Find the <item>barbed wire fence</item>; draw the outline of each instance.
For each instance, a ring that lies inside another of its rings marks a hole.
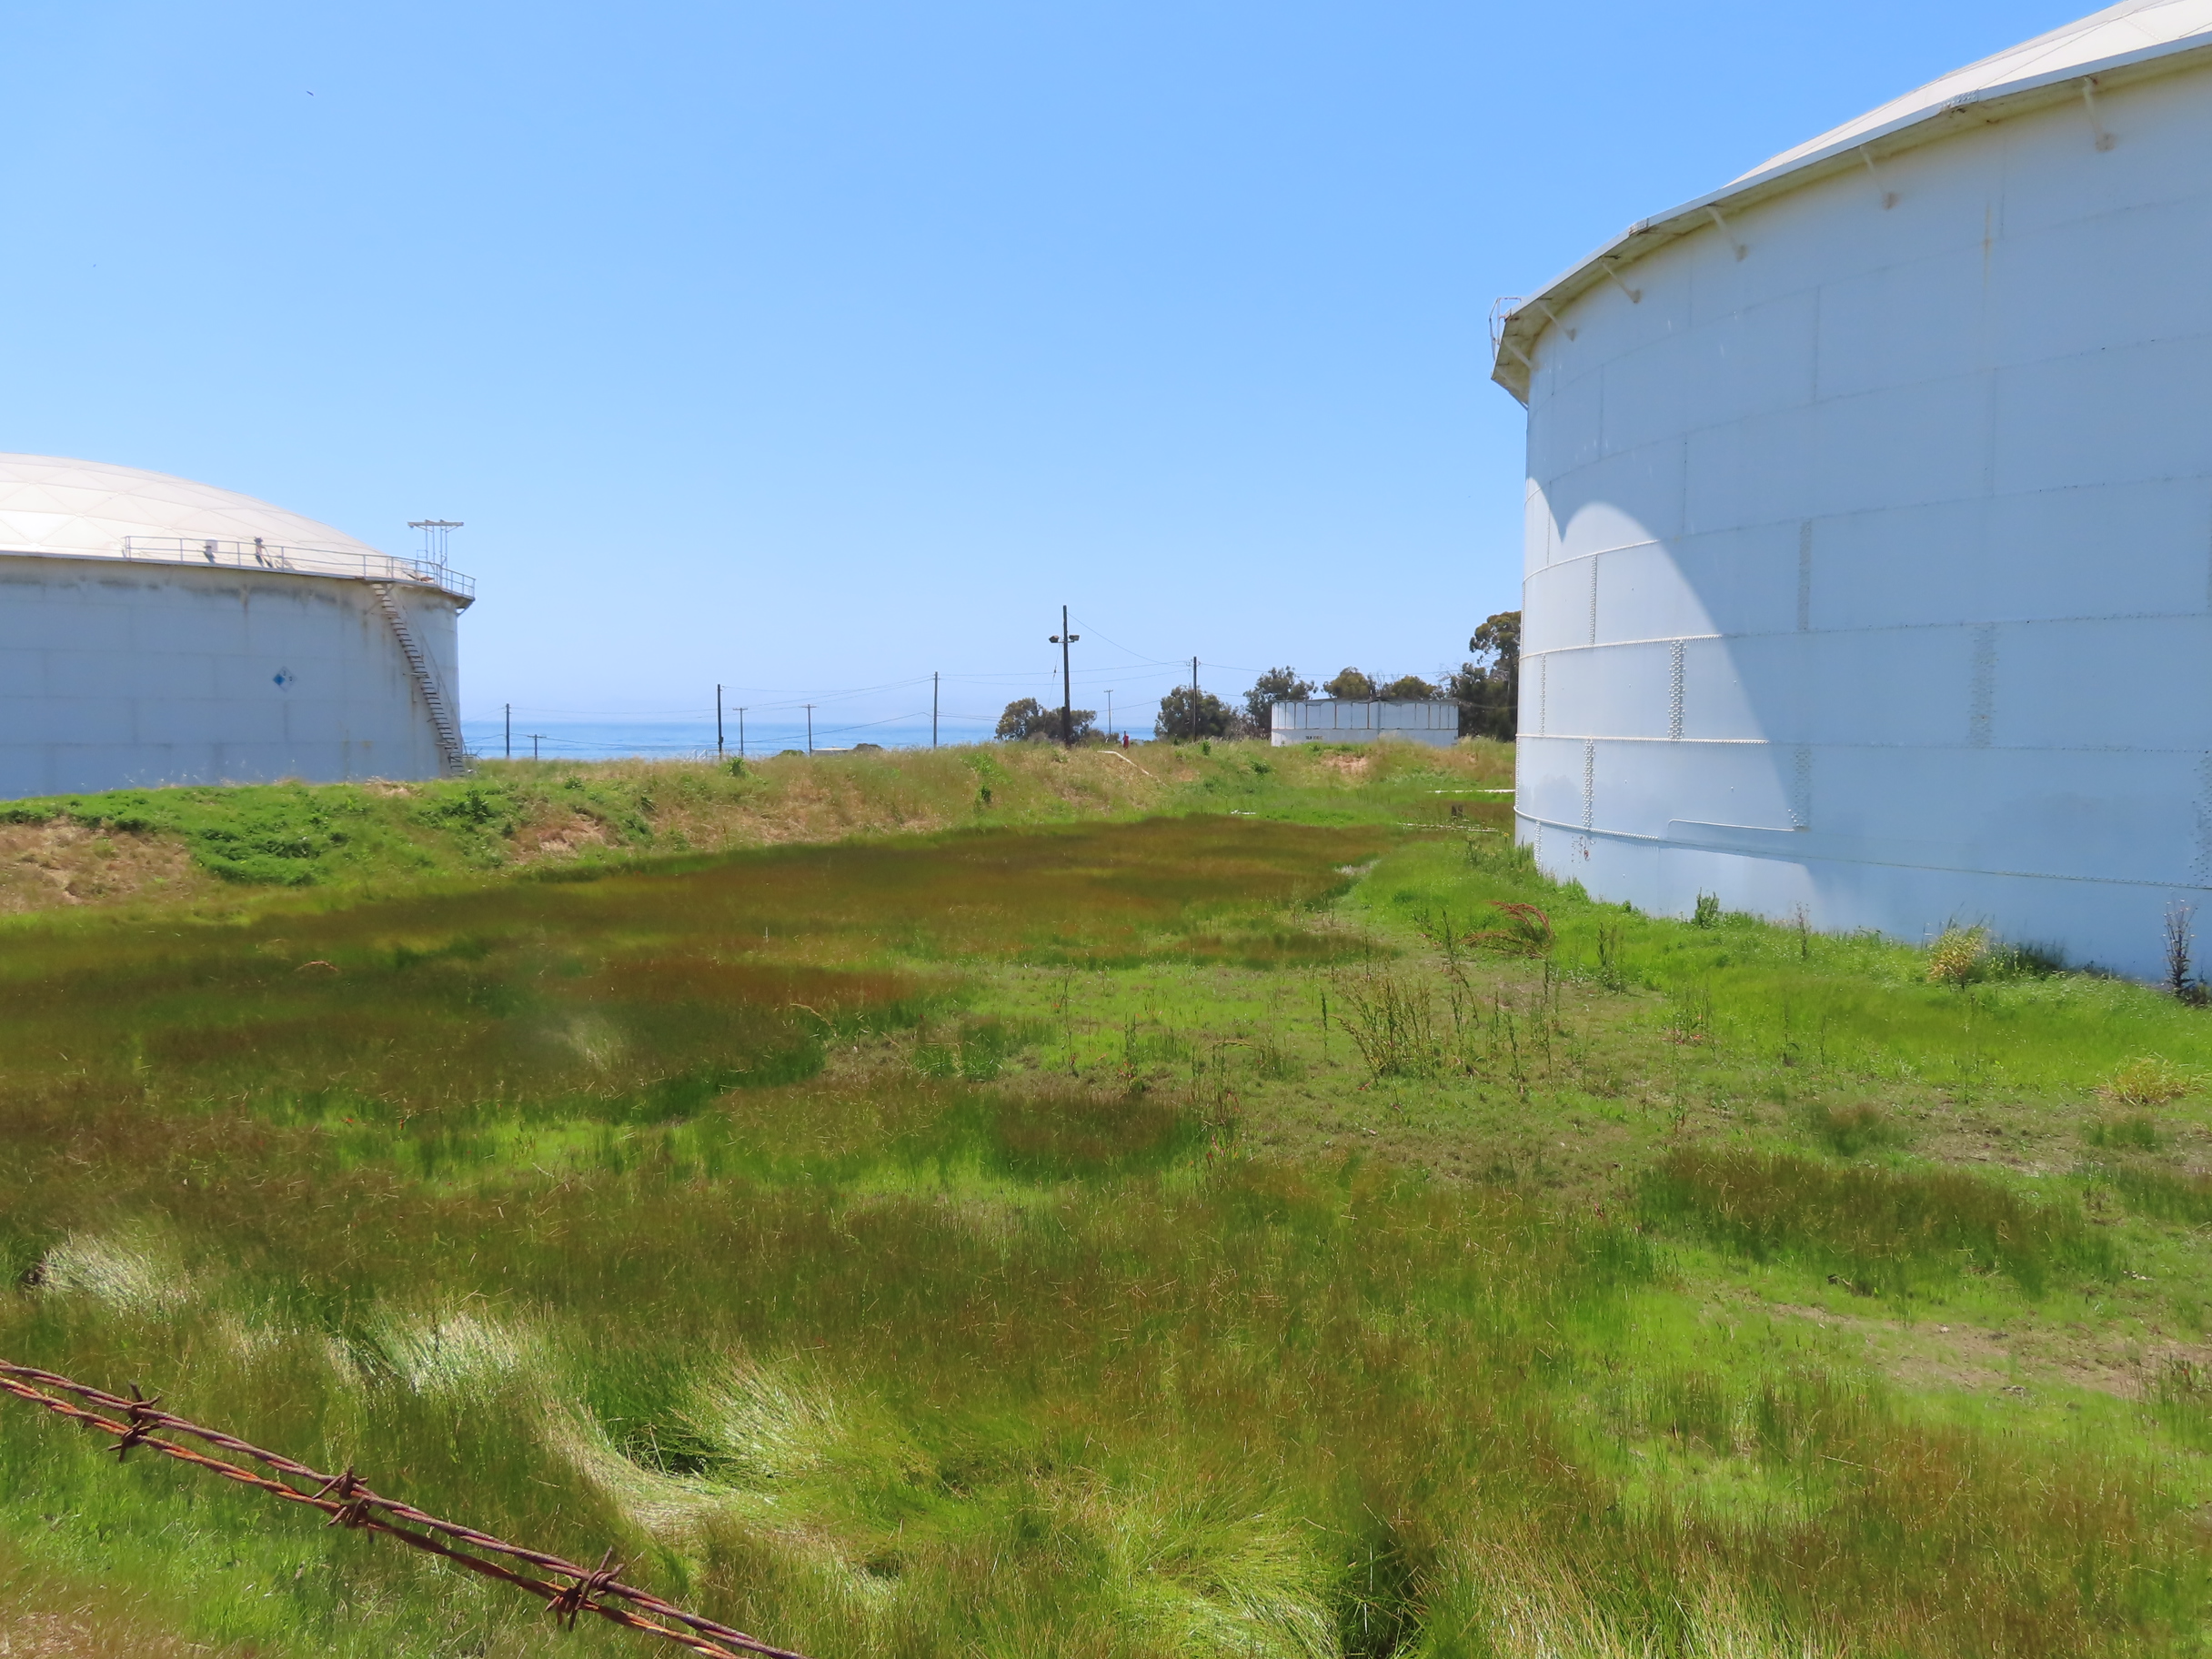
[[[383,1535],[483,1577],[502,1582],[539,1598],[567,1629],[587,1612],[618,1626],[651,1634],[708,1659],[806,1658],[722,1624],[684,1611],[645,1590],[624,1583],[611,1548],[594,1569],[504,1541],[374,1493],[349,1466],[341,1475],[325,1473],[158,1408],[161,1395],[146,1396],[135,1382],[125,1398],[50,1372],[0,1361],[0,1392],[116,1438],[112,1447],[120,1462],[139,1447],[329,1516],[327,1523]],[[265,1473],[155,1433],[157,1429],[189,1437],[261,1467]],[[547,1574],[541,1577],[487,1557],[498,1556]]]

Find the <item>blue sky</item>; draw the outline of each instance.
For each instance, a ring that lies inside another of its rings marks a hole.
[[[483,595],[464,623],[464,708],[479,718],[510,700],[538,718],[710,716],[716,680],[749,700],[954,675],[963,708],[1056,692],[1058,606],[1079,618],[1078,702],[1155,699],[1195,652],[1209,689],[1236,689],[1262,665],[1425,671],[1461,654],[1473,623],[1518,601],[1521,411],[1488,377],[1486,315],[1495,296],[1525,293],[1612,233],[1914,85],[2077,15],[2070,5],[1880,0],[1856,5],[1213,3],[669,5],[106,5],[8,6],[0,153],[9,256],[0,260],[0,449],[89,457],[176,473],[264,497],[398,551],[413,517],[461,518],[451,553]],[[897,688],[840,701],[849,719],[918,706]]]

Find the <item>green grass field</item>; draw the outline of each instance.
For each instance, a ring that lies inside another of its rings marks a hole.
[[[1510,749],[1318,755],[1222,745],[1120,756],[995,749],[708,767],[508,768],[415,790],[263,789],[18,804],[10,821],[40,864],[0,942],[0,1355],[114,1387],[139,1380],[183,1413],[510,1538],[596,1561],[609,1545],[659,1593],[811,1655],[2052,1655],[2212,1652],[2211,1159],[2212,1014],[2015,951],[1926,947],[1717,917],[1652,920],[1539,879],[1506,833]],[[655,1651],[612,1629],[557,1634],[537,1604],[148,1458],[118,1463],[85,1432],[0,1399],[0,1653],[456,1655]]]

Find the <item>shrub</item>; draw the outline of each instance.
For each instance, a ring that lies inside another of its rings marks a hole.
[[[2178,999],[2200,1004],[2207,1000],[2202,980],[2191,983],[2194,905],[2172,900],[2165,907],[2164,930],[2167,989]]]
[[[1373,679],[1356,668],[1347,667],[1325,683],[1322,689],[1331,699],[1361,701],[1372,699],[1377,694]]]
[[[1176,688],[1161,699],[1154,729],[1156,738],[1168,740],[1196,740],[1230,735],[1233,717],[1231,709],[1212,694],[1184,686]]]
[[[1423,701],[1435,699],[1438,695],[1438,688],[1416,675],[1404,675],[1381,688],[1378,695],[1382,699],[1393,701]]]
[[[1930,949],[1927,979],[1929,982],[1961,988],[1982,976],[1987,965],[1989,944],[1986,930],[1978,925],[1966,928],[1947,927]]]
[[[2144,1108],[2166,1104],[2193,1091],[2197,1080],[2159,1056],[2144,1056],[2126,1061],[2096,1091],[2100,1096],[2123,1106]]]
[[[1069,722],[1063,719],[1063,711],[1058,708],[1046,708],[1034,698],[1024,698],[1007,704],[993,734],[999,740],[1069,742]],[[1072,719],[1072,739],[1080,743],[1092,739],[1095,711],[1079,709],[1067,711]]]
[[[2001,979],[2046,978],[2066,971],[2067,962],[2063,948],[2047,943],[2000,941],[1992,944],[1986,965],[1990,977]]]
[[[512,835],[522,819],[521,809],[512,791],[496,785],[487,786],[473,781],[458,790],[431,797],[419,809],[419,817],[427,823],[488,830],[498,835]]]
[[[1253,687],[1245,694],[1243,718],[1249,735],[1263,739],[1271,733],[1272,707],[1277,701],[1298,700],[1310,697],[1316,689],[1313,683],[1300,677],[1292,667],[1271,668],[1259,675]]]
[[[1443,1064],[1443,1032],[1430,990],[1387,970],[1371,970],[1361,974],[1338,974],[1334,984],[1342,1023],[1372,1074],[1378,1078],[1431,1076]]]

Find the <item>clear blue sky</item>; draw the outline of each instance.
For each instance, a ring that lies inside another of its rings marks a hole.
[[[1200,654],[1209,689],[1238,689],[1260,664],[1425,671],[1461,654],[1473,624],[1518,602],[1521,410],[1488,380],[1486,314],[1496,295],[1524,293],[1616,230],[1939,73],[2069,19],[2073,5],[2014,3],[1440,5],[1180,0],[787,5],[91,4],[6,8],[0,448],[88,457],[176,473],[263,497],[399,551],[410,517],[462,518],[452,560],[482,584],[463,631],[467,710],[708,715],[718,679],[753,698],[960,672],[965,703],[1051,695],[1059,604],[1080,618],[1079,701],[1158,696],[1173,673],[1133,664]],[[848,715],[914,707],[908,690],[844,704]]]

